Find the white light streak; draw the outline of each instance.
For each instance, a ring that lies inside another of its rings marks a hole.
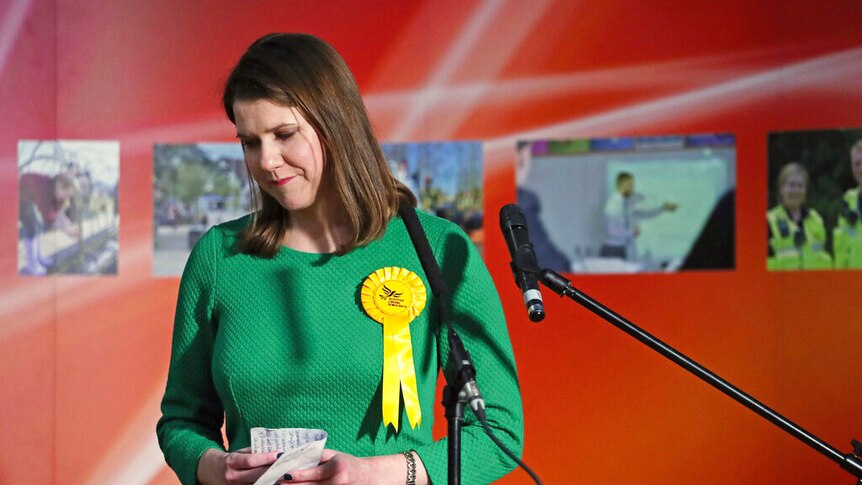
[[[32,0],[14,0],[7,11],[0,28],[0,76],[1,76],[8,62],[8,58],[12,51],[32,3]]]

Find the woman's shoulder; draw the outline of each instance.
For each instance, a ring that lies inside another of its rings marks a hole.
[[[470,241],[469,237],[457,223],[416,209],[416,214],[419,222],[430,246],[435,255],[439,252],[446,253],[448,248],[463,247]],[[400,246],[404,244],[413,244],[406,223],[399,214],[389,222],[386,233],[382,238],[380,247],[390,247],[394,244]]]
[[[250,223],[252,215],[249,214],[239,218],[217,224],[209,228],[201,237],[195,247],[205,247],[212,251],[227,253],[233,252],[236,248],[236,244],[240,235]]]
[[[451,235],[455,235],[467,237],[459,225],[452,221],[417,209],[417,216],[429,240],[432,244],[442,236]]]
[[[782,204],[777,204],[779,205],[774,206],[767,211],[767,216],[779,217],[782,216],[786,215],[786,213],[783,208]]]
[[[812,207],[813,208],[808,208],[808,211],[807,216],[809,217],[818,223],[823,224],[823,220],[822,217],[817,210]]]
[[[223,236],[230,237],[237,237],[242,231],[246,229],[251,222],[252,214],[248,214],[239,218],[224,222],[213,226],[211,230],[219,231]]]
[[[447,267],[451,270],[457,267],[459,271],[463,271],[470,261],[481,261],[481,256],[477,251],[475,244],[468,233],[456,222],[423,212],[417,211],[419,220],[424,229],[433,252],[440,261],[448,261]],[[482,226],[480,222],[474,221],[470,224]],[[478,213],[476,217],[482,217]]]

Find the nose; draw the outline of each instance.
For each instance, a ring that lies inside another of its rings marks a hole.
[[[283,163],[281,155],[277,147],[274,143],[267,143],[265,142],[261,144],[260,153],[260,159],[259,161],[261,169],[268,171],[273,171],[280,167]]]

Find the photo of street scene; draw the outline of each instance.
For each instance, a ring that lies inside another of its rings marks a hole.
[[[154,211],[154,238],[153,275],[164,277],[180,276],[192,247],[207,230],[214,225],[240,217],[250,212],[250,198],[247,172],[241,147],[238,143],[198,143],[194,144],[158,144],[154,146],[154,184],[153,189]]]
[[[415,194],[418,200],[418,209],[455,222],[463,229],[481,252],[484,244],[483,219],[483,194],[482,190],[483,176],[481,142],[461,142],[402,143],[382,144],[383,151],[393,173],[403,183]]]

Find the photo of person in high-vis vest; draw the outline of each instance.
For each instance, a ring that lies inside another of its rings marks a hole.
[[[843,196],[841,209],[838,218],[838,222],[833,232],[833,239],[835,259],[835,267],[841,269],[854,269],[862,268],[862,138],[851,147],[850,158],[851,170],[857,186],[846,191]]]
[[[807,191],[809,183],[808,171],[799,163],[791,163],[784,166],[779,173],[778,182],[778,205],[767,211],[768,233],[768,250],[767,269],[772,270],[794,270],[831,269],[833,265],[832,258],[826,250],[826,238],[827,232],[822,218],[815,209],[806,206]]]

